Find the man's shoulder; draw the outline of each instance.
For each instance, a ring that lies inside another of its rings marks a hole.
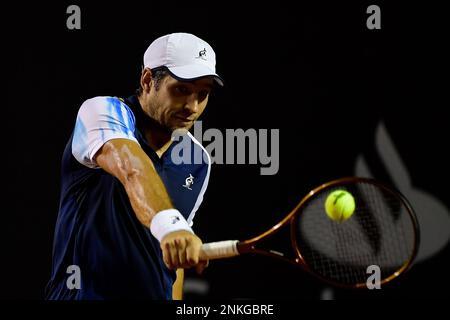
[[[118,97],[114,96],[96,96],[87,99],[82,103],[82,107],[84,105],[94,106],[92,105],[99,106],[122,105],[126,106],[126,104],[123,98]]]
[[[83,115],[87,116],[97,114],[103,114],[105,113],[113,116],[116,115],[128,114],[128,116],[134,117],[133,110],[128,105],[125,100],[119,97],[113,96],[96,96],[85,100],[81,105],[79,109],[79,115],[83,116]]]

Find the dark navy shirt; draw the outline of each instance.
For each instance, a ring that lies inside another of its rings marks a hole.
[[[46,289],[46,299],[171,299],[175,272],[166,268],[163,262],[159,242],[136,217],[124,188],[118,179],[97,166],[94,160],[95,154],[106,141],[118,138],[133,140],[139,144],[152,161],[165,186],[174,205],[191,225],[194,216],[202,201],[208,182],[210,170],[210,158],[206,151],[190,133],[185,134],[172,144],[160,159],[146,142],[143,133],[143,121],[145,117],[136,95],[124,100],[114,97],[97,97],[85,101],[79,110],[74,131],[63,153],[60,207],[55,229],[51,278]],[[68,284],[73,273],[71,266],[79,267],[81,289],[74,288]]]

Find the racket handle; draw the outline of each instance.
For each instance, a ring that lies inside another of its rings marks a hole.
[[[216,259],[232,257],[239,255],[237,247],[238,240],[228,240],[226,241],[222,241],[203,244],[201,248],[200,255],[200,259],[204,260],[209,259]]]

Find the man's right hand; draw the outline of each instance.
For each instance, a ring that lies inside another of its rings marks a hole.
[[[181,230],[179,231],[175,231],[168,234],[162,239],[160,244],[162,249],[164,262],[169,269],[186,268],[196,267],[197,272],[200,273],[205,269],[208,264],[208,260],[200,260],[199,258],[202,242],[200,238],[189,231]]]

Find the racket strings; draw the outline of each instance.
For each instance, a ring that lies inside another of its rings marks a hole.
[[[370,185],[362,185],[366,194],[369,199],[368,204],[370,212],[376,213],[380,219],[376,219],[380,225],[380,230],[383,230],[381,241],[383,246],[379,256],[380,264],[387,269],[389,265],[396,267],[401,266],[410,256],[414,248],[414,227],[406,209],[398,198],[388,194]]]
[[[356,206],[355,211],[351,218],[343,222],[339,222],[332,220],[326,215],[324,205],[327,195],[334,190],[342,189],[343,186],[335,187],[319,193],[307,203],[297,219],[297,247],[304,260],[312,271],[329,280],[349,285],[354,284],[365,283],[368,277],[367,268],[373,265],[380,267],[381,278],[385,278],[399,270],[408,260],[414,251],[415,239],[414,227],[408,210],[400,198],[374,185],[366,183],[352,184],[344,187],[355,196]]]

